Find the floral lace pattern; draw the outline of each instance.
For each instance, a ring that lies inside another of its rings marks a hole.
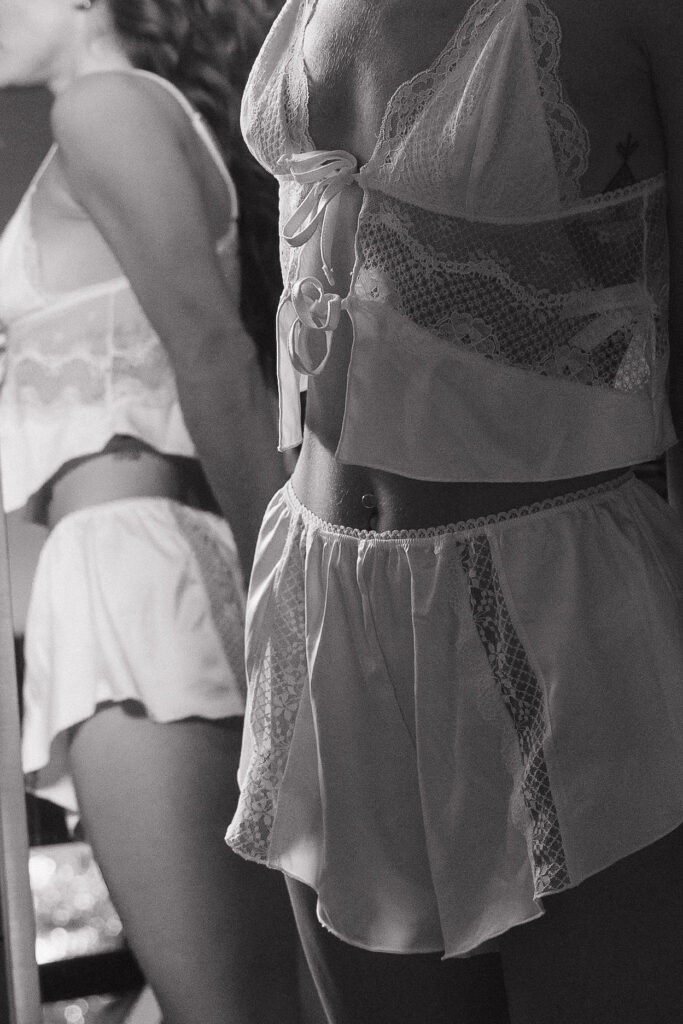
[[[521,788],[528,815],[531,821],[531,851],[533,860],[534,888],[536,898],[571,885],[557,813],[553,798],[543,746],[548,731],[543,692],[509,614],[488,539],[480,535],[461,547],[462,564],[468,578],[472,613],[493,674],[516,731],[523,764]]]
[[[443,216],[374,190],[368,192],[357,234],[361,259],[354,287],[357,294],[392,306],[409,319],[447,342],[470,349],[496,362],[585,385],[629,392],[662,386],[655,373],[666,352],[667,273],[660,243],[665,228],[666,205],[664,188],[655,186],[616,205],[592,208],[541,222],[500,224]]]
[[[527,16],[539,80],[539,86],[545,109],[547,126],[558,172],[561,202],[565,205],[577,200],[580,195],[580,180],[587,170],[590,150],[588,134],[571,105],[566,101],[559,73],[561,36],[560,22],[543,0],[526,0]]]
[[[301,540],[301,523],[291,529],[270,600],[272,620],[263,642],[264,648],[257,661],[258,669],[252,685],[247,714],[254,745],[254,751],[242,789],[236,815],[225,839],[235,850],[248,858],[264,862],[268,860],[272,828],[277,810],[279,792],[286,766],[302,693],[307,677],[303,564],[298,548]]]
[[[224,652],[242,695],[246,699],[246,680],[244,662],[244,617],[245,595],[235,548],[216,532],[216,523],[223,532],[226,524],[204,513],[172,501],[170,508],[179,529],[192,551],[210,603],[212,621],[221,641]]]
[[[484,26],[491,21],[504,0],[475,0],[455,34],[430,66],[403,84],[393,95],[385,113],[378,135],[377,153],[383,172],[396,171],[399,166],[400,143],[407,138],[432,100],[440,85],[451,76],[460,74],[459,67],[468,50],[472,47]],[[467,100],[470,107],[474,102],[476,93],[483,83],[478,78],[474,91],[469,92]]]
[[[144,406],[167,408],[177,403],[177,390],[169,357],[129,289],[121,289],[117,292],[79,300],[77,316],[70,306],[50,308],[45,316],[34,316],[25,322],[19,321],[14,325],[8,353],[9,386],[19,405],[37,415],[52,416],[56,409],[84,405],[118,404],[134,400]],[[8,391],[3,400],[10,400]]]

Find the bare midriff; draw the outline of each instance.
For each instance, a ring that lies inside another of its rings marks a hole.
[[[340,463],[319,441],[313,433],[307,431],[292,482],[297,498],[308,508],[324,521],[359,529],[382,531],[428,528],[496,514],[588,488],[623,475],[625,468],[612,469],[599,473],[549,481],[511,482],[444,482],[422,481],[368,468]]]
[[[158,497],[187,502],[187,486],[185,474],[176,461],[145,446],[137,449],[130,447],[123,451],[102,452],[76,460],[63,468],[50,484],[50,495],[45,507],[45,524],[51,529],[66,515],[87,507],[116,500],[141,497]]]

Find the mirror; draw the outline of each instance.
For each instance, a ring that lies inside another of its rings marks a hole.
[[[41,1014],[38,974],[34,952],[35,930],[28,871],[28,833],[19,742],[19,696],[13,638],[12,601],[19,607],[23,604],[24,581],[31,570],[31,558],[38,539],[33,531],[18,533],[19,548],[26,551],[26,556],[16,560],[18,573],[11,597],[7,544],[8,522],[0,515],[0,673],[3,683],[0,706],[0,890],[2,897],[3,970],[0,982],[0,1016],[12,1024],[40,1024]],[[47,120],[47,96],[37,89],[19,89],[0,92],[0,228],[4,226],[19,200],[34,169],[48,145]]]
[[[55,806],[26,794],[20,766],[20,697],[23,662],[22,645],[31,584],[46,531],[15,512],[0,517],[0,669],[3,686],[0,714],[0,879],[4,959],[0,982],[0,1019],[11,1024],[45,1024],[54,1020],[78,1022],[94,1019],[100,1014],[113,1021],[113,995],[58,999],[82,982],[69,977],[68,960],[98,951],[107,955],[101,968],[103,992],[107,991],[106,973],[118,972],[112,983],[117,987],[131,986],[134,998],[144,982],[135,964],[113,953],[122,952],[121,926],[87,844],[70,841],[63,813]],[[0,89],[0,231],[4,228],[50,144],[49,117],[50,96],[42,89]],[[149,1007],[139,1020],[153,1021],[153,1011]],[[130,993],[117,1002],[133,1004]]]
[[[94,831],[90,830],[91,841],[100,856],[100,863],[106,866],[106,854],[102,857],[102,848],[112,833],[126,846],[126,860],[136,877],[136,911],[140,915],[155,911],[163,904],[181,906],[187,915],[177,928],[149,927],[155,938],[162,933],[165,937],[164,950],[168,963],[189,962],[193,944],[181,933],[185,927],[197,933],[198,922],[209,944],[217,932],[222,936],[236,906],[244,914],[235,931],[239,941],[231,934],[230,944],[240,948],[239,973],[225,970],[226,957],[217,954],[211,980],[223,985],[223,976],[240,977],[235,990],[245,988],[241,974],[244,963],[257,961],[250,951],[249,942],[256,944],[256,930],[262,930],[258,947],[269,951],[270,989],[262,985],[258,998],[268,1002],[268,1009],[283,1010],[276,1019],[289,1020],[289,1013],[294,1012],[285,1001],[300,979],[299,995],[311,1008],[300,1016],[316,1023],[323,1020],[299,948],[283,881],[279,873],[258,869],[256,882],[250,881],[249,900],[244,899],[245,872],[252,873],[253,867],[231,852],[222,842],[222,835],[231,817],[236,797],[235,778],[241,736],[237,717],[242,707],[240,697],[226,712],[224,703],[216,704],[216,717],[227,721],[211,722],[211,715],[191,709],[182,711],[165,724],[166,732],[160,733],[154,741],[154,753],[150,754],[149,733],[144,748],[140,740],[146,719],[140,712],[141,704],[117,694],[110,698],[97,695],[97,702],[104,702],[104,712],[83,721],[107,717],[118,737],[107,749],[115,764],[117,777],[121,767],[126,785],[118,787],[116,808],[110,798],[102,799],[98,789],[98,826],[105,829],[107,837],[99,847]],[[6,853],[3,877],[6,881],[5,889],[14,893],[24,916],[22,928],[15,923],[5,929],[5,934],[20,943],[13,955],[6,981],[9,997],[15,993],[32,1000],[30,1009],[24,1006],[14,1017],[6,1016],[11,1024],[47,1024],[66,1021],[70,1024],[93,1024],[100,1020],[125,1020],[131,1024],[156,1024],[161,1017],[148,989],[142,989],[143,1002],[138,999],[144,980],[120,939],[121,928],[102,883],[93,867],[92,853],[86,844],[70,841],[63,811],[29,794],[27,826],[20,764],[17,690],[21,689],[22,665],[22,643],[34,574],[47,534],[43,527],[27,522],[20,512],[11,512],[1,520],[6,526],[10,544],[10,562],[0,560],[0,628],[5,627],[5,655],[12,662],[12,629],[15,640],[19,678],[8,687],[13,698],[12,741],[2,750],[11,768],[4,776],[14,779],[13,801],[9,799],[4,788],[0,789],[0,820],[6,808],[14,824],[15,849]],[[0,230],[4,227],[19,202],[50,144],[48,119],[49,97],[41,90],[9,90],[0,94],[0,173],[5,184],[0,205]],[[144,631],[147,607],[125,617],[130,609],[130,586],[117,606],[127,628],[118,631],[125,656],[120,660],[130,662],[134,628],[139,642],[136,650],[146,652],[146,663],[153,662],[155,682],[162,671],[165,691],[170,692],[169,679],[172,674],[207,672],[214,685],[218,676],[221,686],[228,670],[221,659],[229,653],[218,645],[225,643],[219,633],[223,618],[216,616],[215,627],[218,640],[207,656],[206,647],[194,647],[191,626],[176,629],[175,621],[169,616],[161,619],[162,644],[154,648],[155,657],[150,659],[150,634]],[[227,594],[233,575],[220,572],[221,563],[216,561],[223,556],[226,565],[235,563],[230,545],[222,535],[226,525],[215,518],[212,535],[207,527],[205,548],[200,548],[205,536],[189,512],[210,508],[209,504],[200,506],[201,488],[194,475],[188,483],[189,491],[180,491],[179,506],[167,515],[180,523],[179,534],[189,554],[184,556],[205,583],[204,593],[210,598],[212,611],[215,596],[210,576],[219,576],[217,608],[231,614],[239,604],[239,585]],[[68,655],[81,650],[88,628],[68,604],[69,586],[64,581],[62,566],[70,568],[86,545],[78,543],[54,574],[53,604],[62,610],[73,642]],[[72,731],[60,724],[62,738],[69,736],[69,757],[78,746],[83,766],[87,754],[90,766],[95,763],[99,781],[113,777],[103,765],[103,746],[84,737],[92,734],[92,728],[78,720]],[[193,886],[193,869],[198,863],[187,860],[189,845],[202,864],[209,863],[216,895],[208,915],[202,915],[197,890],[204,889],[203,899],[206,904],[207,886]],[[157,758],[153,765],[162,769],[153,774],[164,799],[147,801],[149,814],[137,828],[133,821],[133,811],[146,787],[140,785],[140,779],[149,773],[150,758]],[[96,987],[92,979],[84,981],[88,988],[77,988],[83,981],[81,964],[81,979],[73,977],[73,964],[87,958],[99,960],[100,969],[106,960],[112,969],[108,975],[114,987]],[[48,616],[50,638],[58,638],[50,650],[48,672],[61,656],[68,693],[73,691],[73,662],[67,658],[59,644],[59,629]],[[102,1013],[96,1010],[91,993],[106,993],[119,990],[123,1002],[132,994],[137,1001],[126,1009],[117,1006],[115,1015],[105,1006]],[[138,447],[127,461],[122,447],[115,450],[116,459],[106,465],[107,483],[123,464],[128,469],[140,468],[145,460]],[[173,547],[162,568],[170,563],[175,574],[170,587],[160,583],[158,592],[172,604],[176,596],[175,583],[178,574],[185,572],[185,566]],[[158,580],[167,580],[150,567],[146,550],[141,554],[135,547],[135,568],[144,578],[144,586],[156,586]],[[156,863],[147,864],[143,882],[142,857],[129,852],[137,841],[140,854],[140,843],[149,841]],[[31,876],[38,929],[38,969],[35,962],[34,939],[35,924],[28,881],[28,849],[31,845]],[[70,1004],[52,1013],[57,998],[54,981],[59,974],[69,994]],[[126,735],[135,733],[136,753],[145,760],[135,764],[132,758],[124,753]],[[119,595],[112,583],[112,573],[104,573],[98,593]],[[72,935],[82,924],[91,937],[92,945],[81,948],[82,935]],[[125,562],[120,546],[112,543],[109,548],[117,565]],[[148,532],[154,536],[149,550],[157,550],[159,535],[155,518]],[[171,846],[175,847],[178,838],[182,845],[183,858],[166,856]],[[94,670],[90,662],[85,673],[89,681],[98,680],[99,662]],[[188,972],[202,971],[210,959],[206,954],[198,965],[187,967]],[[9,598],[3,598],[3,582],[6,593],[11,583],[13,624],[9,615]],[[161,890],[154,899],[149,879],[153,872]],[[194,997],[203,996],[203,974],[192,976],[200,978],[195,987]],[[157,842],[162,831],[171,833],[171,843]],[[92,801],[94,788],[92,771],[86,782]],[[115,880],[111,885],[120,907],[121,888],[117,889]],[[120,915],[130,921],[131,900]],[[79,806],[86,819],[85,805],[79,789]],[[41,1011],[38,987],[38,973],[44,1004]],[[91,602],[86,600],[73,605],[89,609]],[[48,941],[46,930],[54,932],[54,944]],[[194,622],[191,608],[184,622]],[[49,903],[55,910],[55,918],[49,918]],[[51,385],[51,366],[50,362],[46,375]],[[187,816],[193,821],[193,829],[187,827]],[[195,836],[190,843],[187,835],[191,831]],[[174,780],[164,789],[166,778]],[[210,619],[203,608],[203,621]],[[166,651],[172,647],[175,654],[169,656]],[[167,892],[173,893],[173,898],[166,901]],[[191,541],[198,533],[199,537],[194,546]],[[175,719],[182,719],[182,731]],[[158,667],[157,657],[163,664],[163,670]],[[197,1019],[205,1017],[200,1008]],[[33,314],[35,308],[30,306],[28,316]],[[140,963],[150,964],[140,955]],[[106,878],[111,881],[111,874],[105,870]],[[93,915],[87,920],[88,907]],[[150,971],[146,974],[157,984]],[[230,560],[225,554],[230,546]],[[135,541],[141,536],[132,532]],[[241,621],[235,612],[234,622]],[[0,1008],[0,1021],[5,1019]],[[54,752],[57,742],[49,748]],[[178,667],[173,662],[177,654]],[[281,987],[283,992],[273,995]]]

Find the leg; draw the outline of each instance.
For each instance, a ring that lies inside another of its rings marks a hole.
[[[70,759],[85,830],[123,923],[127,938],[158,999],[167,1024],[301,1024],[296,983],[297,939],[284,885],[279,874],[242,860],[225,846],[223,836],[237,801],[236,771],[242,726],[238,719],[213,722],[197,719],[158,725],[125,705],[108,705],[78,727],[71,742]]]
[[[289,878],[287,883],[303,945],[330,1024],[509,1024],[500,964],[497,956],[489,954],[463,959],[442,960],[439,954],[399,955],[368,952],[340,941],[318,923],[315,911],[316,895],[312,889]]]
[[[683,863],[683,827],[676,832],[590,878],[572,890],[545,899],[546,916],[512,930],[502,939],[502,958],[513,1024],[579,1024],[679,1024],[683,1018],[683,974],[681,970],[683,938],[683,887],[680,880]]]

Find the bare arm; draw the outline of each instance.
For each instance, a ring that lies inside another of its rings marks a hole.
[[[670,255],[670,278],[671,292],[669,325],[671,349],[670,376],[670,396],[673,418],[679,438],[683,438],[683,67],[679,59],[683,46],[683,9],[679,3],[672,3],[667,0],[639,0],[638,7],[640,33],[649,57],[652,79],[663,132],[667,164],[668,220]],[[670,503],[683,516],[683,445],[679,442],[667,455],[667,480]]]
[[[285,476],[277,450],[272,407],[260,374],[254,343],[247,333],[229,293],[216,255],[215,238],[199,180],[187,153],[187,125],[177,119],[138,78],[108,72],[81,79],[54,102],[53,128],[69,189],[100,230],[121,265],[151,323],[170,355],[185,421],[215,495],[234,532],[245,574],[249,573],[260,520],[266,504]]]

